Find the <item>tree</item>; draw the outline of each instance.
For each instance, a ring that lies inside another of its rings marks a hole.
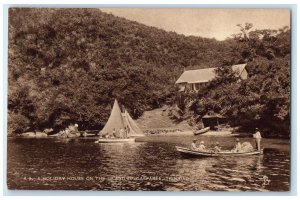
[[[290,48],[289,35],[289,30],[285,28],[278,30],[263,30],[249,31],[253,26],[247,22],[245,27],[239,25],[242,33],[234,36],[237,43],[232,50],[242,52],[240,55],[241,60],[249,60],[246,67],[248,74],[248,79],[238,81],[237,75],[233,72],[230,67],[220,66],[216,71],[217,76],[207,87],[200,90],[198,96],[199,100],[195,102],[191,109],[197,115],[202,116],[211,111],[221,114],[227,117],[230,124],[234,126],[239,126],[246,131],[253,131],[255,127],[260,127],[266,135],[273,135],[277,136],[282,135],[289,137],[290,131],[290,51],[286,50]],[[282,47],[285,51],[279,51]],[[249,54],[242,53],[249,52]]]

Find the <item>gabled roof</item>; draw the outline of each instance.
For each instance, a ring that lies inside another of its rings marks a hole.
[[[243,71],[243,69],[244,71],[247,64],[239,64],[237,65],[233,65],[232,68],[233,71],[238,71],[239,72],[239,76]]]
[[[217,68],[206,68],[202,69],[192,70],[187,70],[183,72],[183,73],[176,82],[176,84],[181,83],[201,83],[208,82],[215,78],[216,77],[215,70]],[[232,67],[233,71],[238,71],[240,75],[245,69],[246,64],[241,64],[237,65],[233,65]]]

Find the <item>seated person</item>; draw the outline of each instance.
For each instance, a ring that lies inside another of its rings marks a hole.
[[[206,149],[205,144],[204,146],[204,141],[202,141],[201,140],[200,145],[197,150],[200,151],[205,151]]]
[[[218,152],[222,151],[219,145],[219,142],[217,142],[214,148],[214,152]]]
[[[197,150],[198,148],[196,144],[197,140],[198,139],[193,139],[193,141],[191,145],[191,150]]]
[[[242,149],[241,144],[238,138],[236,140],[236,144],[234,149],[231,150],[231,152],[241,152]]]
[[[121,138],[125,138],[124,129],[122,128],[120,128],[119,133],[119,137]]]

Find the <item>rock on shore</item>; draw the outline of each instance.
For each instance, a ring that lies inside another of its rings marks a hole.
[[[36,138],[45,137],[49,136],[45,133],[41,132],[27,132],[20,134],[20,136],[25,137],[33,137]]]

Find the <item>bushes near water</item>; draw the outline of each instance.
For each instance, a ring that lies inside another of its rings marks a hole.
[[[208,90],[201,91],[191,108],[198,117],[209,110],[224,114],[234,123],[238,123],[245,128],[256,126],[271,130],[285,131],[289,128],[290,102],[289,96],[290,92],[290,30],[285,28],[280,30],[261,30],[250,32],[244,37],[237,35],[224,41],[191,36],[189,37],[147,26],[108,14],[102,12],[98,9],[47,9],[13,8],[9,10],[9,57],[8,80],[9,84],[8,99],[8,129],[10,133],[19,133],[27,131],[41,130],[52,127],[56,132],[72,123],[78,123],[81,129],[101,129],[109,117],[110,111],[114,98],[118,98],[123,107],[127,108],[131,115],[136,118],[142,115],[143,111],[161,107],[164,103],[173,103],[176,96],[175,82],[185,67],[194,66],[198,68],[225,66],[242,63],[248,63],[251,78],[238,84],[228,81],[223,81],[229,76],[220,77],[214,81]]]

